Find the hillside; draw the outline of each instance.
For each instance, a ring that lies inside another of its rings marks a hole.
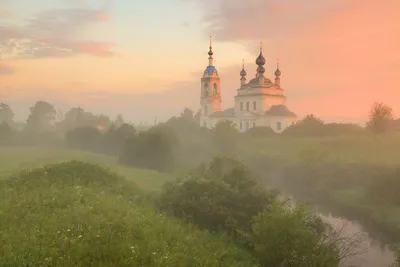
[[[156,212],[152,208],[140,203],[141,192],[138,187],[103,168],[96,165],[74,161],[49,165],[29,171],[22,172],[0,181],[0,252],[1,266],[141,266],[255,266],[246,252],[235,247],[219,236],[213,236],[190,225]]]
[[[149,170],[136,169],[117,164],[117,158],[78,150],[70,150],[62,148],[28,147],[16,147],[6,148],[2,147],[0,151],[0,179],[6,178],[10,175],[23,169],[30,169],[40,167],[47,164],[61,163],[67,161],[74,160],[78,160],[91,163],[100,164],[107,167],[129,181],[133,181],[140,187],[149,191],[154,191],[159,190],[165,181],[171,180],[175,179],[169,175]]]

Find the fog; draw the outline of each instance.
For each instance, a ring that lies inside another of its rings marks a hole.
[[[109,1],[58,1],[36,4],[23,0],[0,0],[0,244],[0,266],[219,266],[256,267],[400,267],[400,198],[398,192],[400,185],[400,121],[397,102],[400,62],[397,51],[399,42],[398,2],[307,0],[302,4],[277,1],[199,0],[145,3]]]

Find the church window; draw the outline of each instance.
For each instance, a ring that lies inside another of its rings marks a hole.
[[[281,124],[281,122],[277,122],[277,123],[276,127],[278,131],[280,131],[282,127]]]
[[[208,83],[205,83],[204,86],[204,96],[208,96]]]
[[[213,85],[214,95],[217,95],[218,94],[218,90],[217,85],[215,82]]]
[[[248,101],[246,104],[246,110],[249,110],[249,106],[250,106]]]
[[[243,108],[243,102],[240,102],[240,109],[242,112]]]
[[[253,101],[253,109],[256,110],[256,101]]]
[[[204,109],[204,115],[206,115],[207,117],[208,113],[208,106],[205,106]]]

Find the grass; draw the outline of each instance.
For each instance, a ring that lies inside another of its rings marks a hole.
[[[43,166],[30,171],[24,171],[0,182],[0,266],[73,266],[77,267],[90,266],[108,267],[141,266],[216,266],[254,266],[248,253],[234,246],[221,236],[209,234],[183,222],[155,211],[150,207],[140,203],[141,191],[136,185],[97,165],[75,161]],[[29,162],[27,156],[24,161],[24,167],[54,161],[65,160],[69,157],[77,157],[74,152],[57,153],[53,154],[49,153],[36,158],[35,162]],[[132,170],[132,180],[146,172],[137,172]],[[15,164],[6,170],[11,171],[19,164]],[[11,160],[16,160],[17,152]],[[1,161],[3,167],[8,165]],[[95,162],[98,158],[92,158]]]
[[[371,199],[366,193],[371,187],[372,182],[383,177],[384,173],[378,170],[380,166],[392,169],[400,166],[400,135],[381,135],[377,139],[369,135],[320,138],[295,138],[283,137],[267,138],[256,140],[252,145],[252,152],[257,151],[263,156],[271,158],[279,158],[279,164],[284,167],[293,163],[298,164],[299,170],[308,168],[303,161],[305,157],[304,151],[313,152],[308,155],[322,156],[322,161],[332,165],[332,167],[323,169],[316,177],[306,174],[294,173],[291,178],[286,180],[286,185],[290,185],[294,181],[300,179],[298,183],[299,188],[290,191],[296,196],[296,192],[302,192],[302,186],[309,194],[310,199],[313,193],[317,193],[318,197],[309,200],[317,202],[321,200],[327,200],[334,205],[334,209],[341,210],[346,214],[354,214],[353,219],[373,222],[374,231],[380,232],[392,242],[400,242],[400,206],[393,204],[385,204]],[[305,181],[311,177],[314,181],[314,184],[306,186]],[[320,187],[315,186],[317,182],[322,184],[322,192],[317,192]],[[347,167],[348,171],[338,171]],[[346,163],[356,163],[354,166]],[[265,168],[266,173],[269,168]]]
[[[316,138],[293,138],[280,136],[276,137],[259,139],[252,142],[249,153],[257,152],[267,156],[278,157],[290,162],[298,161],[300,152],[306,150],[312,150],[327,154],[330,158],[344,162],[365,163],[373,163],[385,165],[398,165],[400,161],[400,135],[384,135],[375,140],[373,136],[366,135],[360,136],[348,136],[338,137]]]
[[[151,170],[144,170],[131,168],[117,163],[117,158],[88,152],[73,150],[52,148],[32,147],[13,147],[9,148],[0,148],[0,179],[5,178],[14,173],[24,169],[30,169],[40,167],[48,164],[61,163],[66,161],[75,160],[98,164],[106,166],[111,170],[129,181],[134,181],[140,188],[150,191],[156,191],[160,189],[163,184],[167,181],[174,179],[174,177]]]

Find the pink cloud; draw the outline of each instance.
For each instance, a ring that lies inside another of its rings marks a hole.
[[[61,57],[70,56],[76,54],[84,53],[96,56],[113,56],[112,44],[108,43],[85,40],[85,36],[96,23],[109,21],[108,10],[85,8],[75,8],[73,9],[58,9],[41,11],[30,19],[28,25],[16,25],[0,24],[0,47],[3,47],[15,57],[26,57],[30,58],[45,57]]]
[[[213,32],[217,41],[252,43],[247,47],[256,57],[259,40],[265,41],[264,52],[267,58],[267,71],[271,76],[275,67],[275,58],[281,58],[282,84],[289,97],[289,103],[299,114],[316,113],[327,117],[342,116],[354,117],[365,116],[373,101],[383,101],[392,106],[396,112],[400,112],[400,106],[396,99],[400,98],[400,82],[398,75],[400,68],[400,17],[397,13],[400,9],[400,0],[390,0],[382,2],[372,0],[329,0],[325,1],[315,0],[296,1],[282,0],[252,0],[248,1],[232,0],[222,0],[211,5],[210,0],[204,0],[204,7],[207,13],[212,15],[205,18],[209,25],[207,32]],[[248,72],[253,73],[254,64]]]

